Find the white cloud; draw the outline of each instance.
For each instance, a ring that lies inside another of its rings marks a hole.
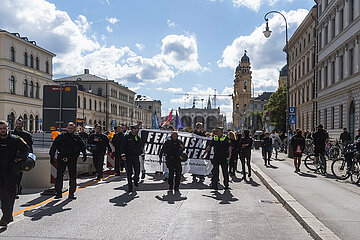
[[[217,62],[219,67],[227,67],[233,69],[235,69],[244,53],[245,48],[246,49],[250,58],[252,70],[252,77],[255,88],[259,91],[262,89],[267,89],[271,86],[275,88],[277,86],[277,82],[279,75],[279,71],[286,63],[286,55],[282,50],[285,44],[285,24],[283,18],[279,15],[274,15],[273,18],[269,19],[269,28],[273,31],[271,37],[267,39],[262,35],[265,28],[265,23],[255,29],[251,34],[239,37],[234,40],[232,44],[227,46],[223,51],[221,59]],[[297,10],[288,12],[282,12],[286,16],[289,26],[289,30],[294,30],[300,24],[309,11],[302,9]]]
[[[113,32],[113,29],[108,25],[107,27],[106,25],[106,30],[111,33]]]
[[[145,47],[145,45],[141,43],[137,43],[135,44],[138,49],[141,50]]]
[[[178,25],[174,22],[173,22],[169,19],[167,19],[167,24],[170,28],[174,28]]]
[[[113,17],[109,18],[106,18],[106,19],[109,23],[114,24],[118,22],[119,20],[117,18]]]
[[[159,87],[155,89],[161,91],[166,91],[172,93],[179,93],[184,92],[183,88],[165,88]]]
[[[281,0],[231,0],[233,4],[234,7],[245,7],[257,12],[260,10],[261,6],[266,5],[264,4],[271,6],[275,5],[276,3],[280,1]],[[294,0],[282,0],[285,1],[291,2]],[[209,0],[211,2],[216,2],[217,0]],[[217,1],[222,2],[225,0],[219,0]]]

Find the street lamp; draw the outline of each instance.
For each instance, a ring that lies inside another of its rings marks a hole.
[[[266,13],[264,17],[265,23],[266,21],[266,26],[265,31],[263,31],[265,37],[268,38],[270,37],[271,33],[271,32],[268,25],[268,20],[270,20],[266,17],[270,14],[276,14],[274,13],[280,14],[283,18],[285,22],[286,34],[286,53],[287,69],[288,69],[286,77],[287,83],[287,101],[286,120],[286,131],[288,135],[288,147],[289,145],[290,140],[289,137],[289,130],[290,132],[289,123],[289,106],[290,102],[289,89],[290,84],[289,81],[289,60],[288,41],[288,25],[287,20],[283,14],[281,12],[277,11],[271,11],[267,13]],[[288,153],[290,152],[289,150]]]

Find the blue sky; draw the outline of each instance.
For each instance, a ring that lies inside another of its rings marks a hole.
[[[190,93],[201,99],[206,99],[217,90],[218,94],[231,94],[235,69],[246,48],[251,61],[256,94],[276,89],[279,69],[285,64],[285,54],[281,51],[285,43],[284,24],[280,16],[271,15],[269,25],[274,34],[267,40],[261,35],[264,28],[264,14],[271,10],[282,11],[288,19],[290,36],[314,4],[314,0],[158,0],[154,1],[146,0],[47,0],[0,0],[2,7],[0,11],[0,28],[26,36],[31,40],[35,40],[37,44],[57,54],[54,60],[54,78],[78,74],[82,73],[84,68],[90,68],[90,73],[106,78],[113,79],[124,84],[139,94],[163,101],[163,115],[167,115],[169,110],[191,105],[192,98],[186,99],[178,93]],[[230,98],[220,97],[217,104],[230,120],[232,106]],[[200,101],[196,107],[203,106]]]

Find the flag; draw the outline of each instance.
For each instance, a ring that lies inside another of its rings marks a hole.
[[[175,125],[175,129],[185,128],[184,127],[184,126],[179,116],[177,110],[176,112]]]
[[[171,110],[168,116],[164,122],[163,122],[161,126],[170,125],[170,123],[172,119],[172,111],[174,110]]]
[[[159,129],[159,125],[156,113],[156,110],[154,113],[152,124],[152,128],[155,129]]]

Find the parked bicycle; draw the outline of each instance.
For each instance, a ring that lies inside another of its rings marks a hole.
[[[317,172],[321,172],[322,174],[326,174],[326,159],[324,155],[320,154],[318,156],[318,161],[316,164],[316,155],[314,154],[313,154],[306,156],[306,158],[304,160],[304,165],[311,171]]]
[[[334,160],[331,166],[332,173],[333,173],[335,177],[341,180],[345,180],[349,178],[350,177],[351,178],[351,182],[358,184],[360,183],[360,154],[359,152],[354,150],[354,146],[355,145],[351,144],[346,146],[344,152],[344,156],[341,157]],[[348,162],[351,162],[351,166],[348,166]]]

